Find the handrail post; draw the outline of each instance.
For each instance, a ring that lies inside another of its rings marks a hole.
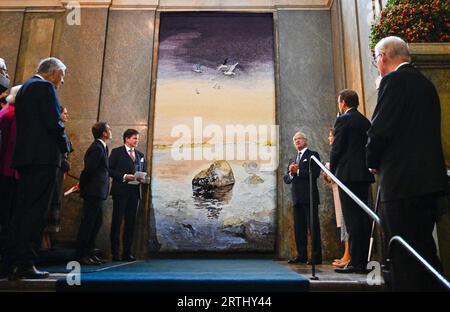
[[[313,210],[314,205],[313,200],[313,186],[312,165],[312,160],[310,157],[309,162],[309,184],[310,206],[310,229],[311,237],[312,245],[311,243],[312,249],[311,256],[312,270],[312,275],[311,280],[316,280],[320,279],[315,275],[315,243],[314,245],[315,240],[314,229],[315,229],[314,224]]]

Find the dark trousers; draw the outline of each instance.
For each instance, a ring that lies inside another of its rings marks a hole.
[[[295,237],[298,256],[304,261],[306,262],[307,258],[307,230],[309,230],[311,234],[310,215],[310,204],[295,204],[294,207],[294,221]],[[313,205],[314,238],[313,245],[314,257],[314,261],[319,264],[322,260],[321,239],[320,225],[318,215],[318,205]]]
[[[131,248],[133,241],[136,218],[139,201],[139,194],[136,192],[130,192],[123,195],[117,196],[113,196],[113,210],[110,239],[111,237],[111,252],[113,256],[118,256],[120,252],[120,231],[122,223],[124,220],[123,243],[123,255],[127,256],[131,254]]]
[[[4,176],[0,175],[0,234],[2,238],[6,238],[5,236],[7,235],[8,229],[11,219],[13,210],[16,205],[15,200],[16,200],[17,186],[18,181],[12,176]]]
[[[21,265],[32,265],[36,259],[41,243],[45,221],[49,208],[54,189],[56,174],[56,167],[50,166],[30,166],[19,170],[20,178],[18,182],[17,195],[17,205],[14,210],[9,229],[8,236],[2,260],[5,264],[10,265],[14,264]]]
[[[358,268],[366,269],[368,255],[371,227],[371,219],[364,210],[343,191],[339,187],[339,193],[344,220],[349,236],[349,245],[351,260],[350,264]],[[364,203],[368,205],[369,183],[352,183],[348,182],[344,184]]]
[[[436,246],[432,234],[436,222],[437,206],[437,197],[428,195],[420,197],[381,203],[380,208],[381,219],[385,235],[384,245],[385,249],[385,254],[388,255],[387,248],[390,239],[395,235],[399,235],[410,245],[427,261],[438,271],[442,272],[442,267],[437,255]],[[396,291],[431,291],[442,290],[429,273],[410,255],[397,243],[393,247],[392,252],[389,256],[393,264],[392,281],[392,288]]]
[[[100,229],[102,224],[103,214],[103,205],[104,201],[102,198],[91,196],[85,196],[83,204],[83,214],[78,233],[77,240],[77,257],[80,258],[87,256],[92,256],[95,246],[95,242]]]
[[[60,215],[63,193],[64,175],[64,171],[59,168],[57,168],[55,188],[52,198],[48,215],[47,214],[46,224],[43,231],[54,233],[59,232],[60,228]]]

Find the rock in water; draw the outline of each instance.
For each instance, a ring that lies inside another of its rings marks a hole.
[[[194,193],[199,193],[212,191],[220,188],[234,185],[235,181],[234,175],[231,167],[227,161],[222,160],[220,161],[216,161],[207,169],[201,171],[194,177],[192,181],[192,185]]]

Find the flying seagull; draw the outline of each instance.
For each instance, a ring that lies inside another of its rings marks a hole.
[[[226,71],[228,66],[226,65],[228,60],[228,58],[226,58],[223,62],[222,64],[217,67],[217,71],[223,70],[221,71]]]
[[[193,69],[194,72],[198,73],[202,73],[201,66],[200,64],[194,64]]]
[[[232,65],[228,68],[228,70],[224,72],[224,75],[230,76],[231,75],[235,75],[235,73],[233,72],[238,64],[239,63],[236,63]]]

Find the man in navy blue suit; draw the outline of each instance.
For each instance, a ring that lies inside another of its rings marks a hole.
[[[48,272],[39,272],[33,264],[42,239],[45,217],[49,207],[55,185],[57,167],[61,167],[61,155],[68,152],[68,141],[63,123],[60,118],[59,102],[55,91],[63,84],[66,66],[58,59],[51,57],[41,61],[37,70],[37,74],[25,82],[17,94],[15,105],[17,132],[15,149],[13,159],[13,167],[18,170],[20,178],[18,185],[18,195],[17,206],[13,214],[7,241],[2,259],[3,264],[2,275],[7,275],[10,279],[27,278],[44,278],[49,276]]]
[[[296,156],[289,160],[289,164],[284,178],[284,182],[291,185],[291,191],[294,216],[295,239],[297,250],[297,255],[288,261],[290,264],[301,263],[307,263],[307,229],[314,232],[313,255],[315,264],[322,264],[321,240],[320,225],[318,214],[318,206],[320,203],[317,183],[317,179],[320,174],[320,167],[313,162],[312,167],[313,198],[310,198],[309,161],[312,155],[321,160],[318,153],[307,148],[307,139],[304,133],[298,131],[293,138],[293,142],[297,151]],[[313,201],[313,216],[314,228],[311,227],[310,220],[310,201]]]
[[[80,176],[80,180],[79,184],[80,194],[83,199],[83,214],[77,238],[77,257],[79,262],[86,265],[101,264],[102,262],[94,253],[95,242],[102,224],[103,214],[102,210],[104,202],[107,198],[109,189],[109,178],[108,149],[106,142],[112,138],[111,127],[105,122],[98,122],[92,126],[92,132],[94,141],[87,150],[84,157],[84,168]]]
[[[113,212],[111,228],[111,251],[113,261],[134,261],[135,257],[131,254],[131,250],[133,239],[134,229],[139,202],[141,195],[140,185],[144,182],[143,178],[134,176],[137,171],[142,172],[146,170],[146,165],[143,153],[136,149],[139,142],[139,132],[134,129],[127,129],[123,135],[124,145],[113,149],[109,158],[110,174],[113,179],[111,191],[113,198]],[[120,228],[124,220],[123,247],[122,258],[120,258]]]

